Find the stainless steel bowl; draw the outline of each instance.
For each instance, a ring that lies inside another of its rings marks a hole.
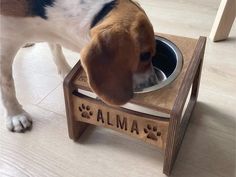
[[[162,37],[156,37],[156,54],[153,58],[152,61],[156,75],[160,82],[158,84],[144,88],[141,90],[135,91],[135,93],[144,93],[154,91],[162,88],[174,81],[181,71],[183,64],[183,59],[181,51],[178,48],[175,44],[168,40]]]

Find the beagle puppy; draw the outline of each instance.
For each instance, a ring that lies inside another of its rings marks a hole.
[[[29,115],[23,109],[16,97],[14,82],[12,75],[12,66],[13,60],[18,50],[27,43],[48,42],[58,69],[59,74],[63,77],[71,70],[70,66],[68,65],[62,52],[61,45],[67,48],[80,53],[82,65],[86,72],[91,89],[105,102],[111,105],[122,105],[129,101],[133,96],[133,89],[142,86],[153,84],[157,82],[151,63],[151,59],[155,52],[155,45],[154,32],[151,24],[143,9],[137,3],[130,0],[30,0],[0,0],[1,12],[1,31],[0,35],[2,44],[0,48],[0,81],[1,99],[6,110],[7,124],[7,128],[12,131],[21,132],[31,127],[32,121]]]

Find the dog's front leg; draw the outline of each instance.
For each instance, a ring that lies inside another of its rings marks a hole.
[[[48,44],[51,50],[55,64],[56,64],[58,72],[62,78],[63,80],[64,78],[67,74],[68,74],[71,69],[71,68],[67,62],[63,53],[62,48],[59,44],[56,44],[50,43]]]
[[[14,44],[15,42],[16,41],[12,41],[12,45],[8,45],[5,42],[2,46],[1,44],[0,57],[0,88],[3,105],[5,107],[6,113],[6,124],[8,129],[12,131],[18,132],[22,132],[27,129],[31,127],[32,123],[32,121],[29,115],[23,110],[16,97],[14,82],[12,74],[12,66],[14,58],[16,53],[19,48],[19,46]]]

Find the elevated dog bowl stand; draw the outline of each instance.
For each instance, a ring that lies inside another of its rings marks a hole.
[[[142,140],[147,143],[151,144],[163,150],[164,154],[164,162],[163,173],[170,175],[171,171],[179,149],[198,96],[199,87],[206,40],[205,36],[198,39],[195,39],[169,35],[163,34],[155,34],[173,42],[180,50],[183,56],[183,67],[178,77],[171,83],[165,87],[152,92],[135,95],[130,104],[136,105],[147,108],[147,110],[155,110],[158,116],[151,115],[142,112],[120,107],[112,107],[105,104],[98,99],[89,97],[77,90],[82,90],[92,92],[87,83],[87,77],[79,61],[74,67],[64,80],[64,92],[68,123],[69,135],[71,139],[76,140],[81,136],[87,127],[91,124],[114,130]]]

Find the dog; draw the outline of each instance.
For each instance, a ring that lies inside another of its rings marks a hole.
[[[14,82],[12,75],[12,64],[15,56],[18,50],[27,43],[48,42],[59,73],[64,78],[71,69],[64,57],[61,46],[65,47],[76,52],[80,53],[82,65],[87,75],[89,84],[92,90],[106,103],[112,105],[122,105],[129,101],[134,95],[134,89],[140,86],[153,84],[157,82],[151,62],[151,58],[155,53],[155,41],[153,28],[147,16],[144,11],[138,3],[130,0],[29,0],[0,0],[1,10],[1,26],[0,71],[0,84],[2,101],[6,111],[6,124],[8,129],[15,132],[23,132],[31,127],[32,121],[30,117],[22,107],[16,97]]]

